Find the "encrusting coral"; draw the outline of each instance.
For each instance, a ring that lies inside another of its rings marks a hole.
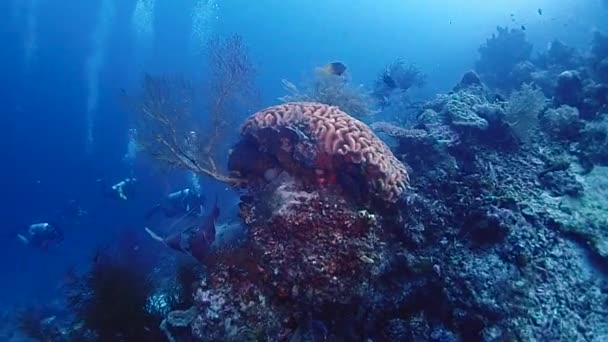
[[[360,166],[369,190],[382,199],[391,203],[396,202],[405,191],[409,178],[405,167],[392,153],[388,146],[376,136],[368,126],[335,107],[317,103],[293,102],[268,108],[254,114],[245,123],[242,130],[242,137],[252,137],[260,144],[264,144],[275,135],[278,140],[278,148],[275,154],[283,169],[291,168],[280,161],[287,159],[282,156],[288,154],[301,155],[300,162],[311,166],[321,182],[331,181],[332,176],[340,167]],[[278,134],[271,134],[265,129],[270,129]]]

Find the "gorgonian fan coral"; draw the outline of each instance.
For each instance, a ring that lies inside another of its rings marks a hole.
[[[256,98],[256,91],[254,86],[255,68],[249,58],[247,49],[239,35],[235,35],[223,40],[217,39],[210,42],[208,46],[209,54],[208,66],[209,70],[208,89],[207,96],[201,96],[194,88],[190,82],[181,78],[158,77],[147,75],[144,79],[142,92],[139,97],[131,101],[130,107],[135,116],[142,147],[153,157],[169,165],[186,169],[198,174],[205,175],[223,182],[232,182],[237,181],[223,174],[217,163],[219,144],[226,128],[236,119],[236,104]],[[202,97],[207,103],[208,121],[202,120],[204,111],[197,106]]]

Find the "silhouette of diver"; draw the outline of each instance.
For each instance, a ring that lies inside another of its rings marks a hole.
[[[204,197],[188,188],[170,193],[162,204],[158,204],[154,207],[146,214],[145,218],[149,219],[160,212],[167,218],[172,218],[181,215],[201,216],[203,213]]]
[[[126,178],[111,186],[107,186],[101,178],[96,181],[101,184],[102,188],[102,193],[104,197],[119,199],[123,200],[127,200],[129,196],[133,193],[133,187],[137,180],[136,178]]]
[[[17,234],[18,240],[27,245],[28,245],[46,250],[62,242],[64,238],[63,230],[55,223],[42,222],[29,225],[25,231]]]
[[[145,231],[154,239],[163,243],[167,246],[173,249],[193,257],[201,263],[208,254],[212,244],[215,240],[216,234],[215,223],[220,213],[216,198],[214,206],[208,216],[204,219],[202,223],[189,226],[175,233],[169,235],[163,238],[155,233],[146,226]]]

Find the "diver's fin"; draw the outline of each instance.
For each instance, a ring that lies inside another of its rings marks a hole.
[[[18,240],[27,245],[31,244],[30,243],[30,242],[26,237],[21,234],[17,234],[17,236]]]
[[[161,237],[155,233],[147,227],[145,227],[145,231],[154,239],[160,242],[165,243],[165,240]]]

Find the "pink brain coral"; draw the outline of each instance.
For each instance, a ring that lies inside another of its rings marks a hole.
[[[331,156],[339,155],[349,162],[360,164],[365,167],[368,184],[373,191],[382,199],[389,202],[396,202],[405,190],[409,180],[408,174],[404,166],[393,154],[387,145],[375,135],[367,125],[344,112],[336,107],[318,103],[298,102],[292,102],[267,108],[254,114],[246,120],[242,130],[242,134],[255,136],[257,131],[266,128],[294,128],[302,132],[314,142],[318,151]]]

